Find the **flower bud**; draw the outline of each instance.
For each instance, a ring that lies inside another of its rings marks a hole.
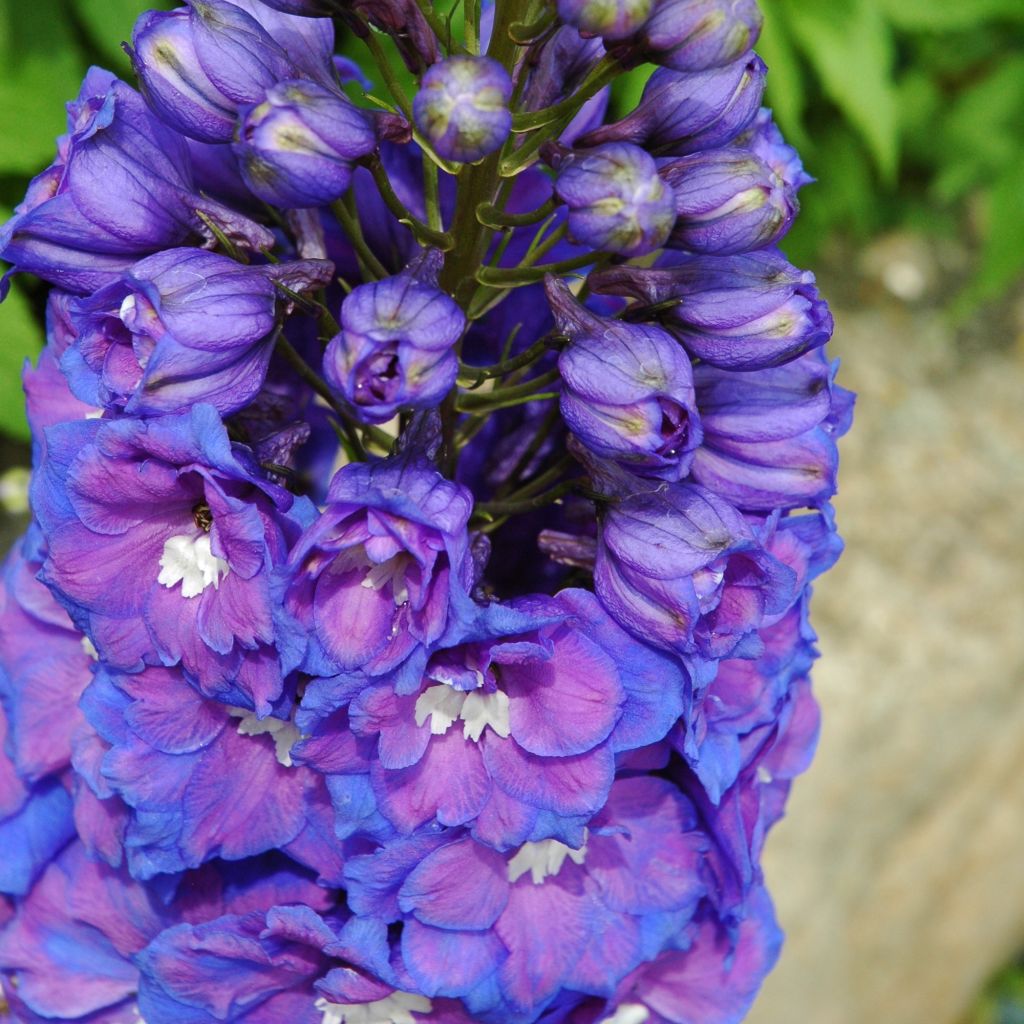
[[[167,124],[190,137],[203,142],[227,142],[234,133],[236,105],[213,85],[199,61],[195,50],[188,8],[169,11],[148,11],[140,17],[134,28],[130,56],[144,96],[151,109]]]
[[[765,250],[737,256],[689,258],[670,268],[646,269],[635,267],[612,268],[590,276],[591,287],[595,292],[631,296],[662,308],[659,319],[677,337],[692,356],[724,369],[751,370],[780,365],[826,343],[832,333],[833,319],[815,286],[814,274],[794,268],[777,250]]]
[[[259,0],[266,6],[281,12],[306,17],[317,17],[331,14],[335,6],[328,0]]]
[[[360,419],[369,423],[383,423],[403,408],[428,408],[439,404],[455,382],[458,362],[453,348],[465,328],[465,317],[458,305],[435,285],[432,255],[423,260],[426,266],[407,268],[401,274],[355,288],[341,304],[341,332],[332,339],[324,354],[324,372],[329,385],[351,405]]]
[[[680,156],[727,145],[749,126],[759,111],[765,83],[766,67],[759,57],[755,55],[722,67],[694,74],[687,74],[661,68],[652,75],[635,110],[617,123],[604,126],[579,139],[579,145],[590,146],[613,141],[628,141],[642,146],[654,155]]]
[[[473,162],[498,149],[509,135],[512,119],[508,105],[512,91],[512,82],[507,72],[497,61],[484,57],[456,56],[433,65],[422,78],[421,87],[414,100],[413,111],[415,124],[442,157],[462,162]]]
[[[561,167],[555,185],[556,196],[569,208],[568,226],[570,238],[580,245],[629,257],[645,255],[661,247],[668,237],[676,218],[673,189],[660,177],[654,159],[640,147],[627,143],[609,143],[590,151],[572,155]]]
[[[752,48],[760,32],[763,19],[755,0],[657,0],[653,13],[640,30],[636,40],[647,60],[678,71],[697,72],[725,65],[742,57]]]
[[[608,41],[622,40],[634,34],[644,23],[651,13],[654,0],[558,0],[558,15],[563,22],[576,28],[583,36],[599,36]]]
[[[788,230],[798,210],[797,194],[770,167],[751,152],[736,148],[699,153],[676,160],[662,167],[660,173],[674,190],[676,220],[669,247],[702,253],[726,255],[763,248],[779,240]]]
[[[374,127],[368,115],[353,105],[342,95],[312,82],[295,80],[278,84],[269,90],[264,101],[243,111],[235,149],[243,177],[253,193],[270,204],[285,208],[309,208],[325,205],[340,197],[348,189],[354,161],[373,151],[377,143]]]
[[[564,385],[561,396],[561,409],[564,421],[589,451],[617,462],[642,475],[678,481],[686,472],[693,452],[702,438],[695,404],[691,363],[682,348],[666,331],[654,325],[630,324],[600,317],[578,303],[561,281],[550,276],[547,281],[548,298],[559,330],[571,339],[559,357],[559,369]]]

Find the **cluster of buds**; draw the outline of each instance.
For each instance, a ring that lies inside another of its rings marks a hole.
[[[832,321],[812,279],[777,250],[808,178],[761,104],[766,67],[753,52],[761,22],[754,0],[466,0],[460,24],[421,0],[186,0],[186,6],[142,15],[128,47],[139,88],[93,68],[68,108],[68,131],[0,236],[0,258],[50,284],[45,350],[23,376],[33,437],[32,526],[7,559],[0,588],[0,1012],[18,1024],[278,1024],[736,1024],[746,1013],[782,941],[759,867],[761,845],[817,740],[809,586],[841,552],[831,512],[838,439],[853,407],[823,352]],[[611,84],[646,61],[658,65],[634,111],[609,119]],[[336,53],[336,36],[366,52],[361,68]]]

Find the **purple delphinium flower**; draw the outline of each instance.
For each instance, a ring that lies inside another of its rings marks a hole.
[[[435,64],[424,74],[413,104],[413,114],[417,127],[442,157],[462,162],[471,162],[481,159],[501,146],[509,135],[512,119],[508,105],[512,92],[512,82],[508,73],[500,63],[488,57],[454,56]]]
[[[728,257],[686,257],[671,267],[647,269],[630,267],[612,268],[595,274],[591,282],[596,291],[629,296],[659,307],[658,319],[676,336],[691,355],[711,365],[740,372],[780,365],[826,343],[832,334],[832,315],[816,289],[814,274],[794,268],[780,252],[771,249]]]
[[[465,996],[469,1010],[479,1012],[506,1006],[509,1019],[534,1018],[561,988],[605,995],[644,958],[644,950],[668,930],[687,924],[705,890],[699,867],[708,844],[689,801],[667,780],[631,777],[615,782],[605,808],[592,819],[584,841],[574,848],[554,840],[526,843],[516,850],[501,853],[455,831],[434,841],[432,850],[411,838],[376,854],[351,858],[347,870],[352,904],[387,920],[403,920],[402,949],[405,966],[424,995]],[[447,965],[460,964],[457,980]]]
[[[0,955],[7,998],[21,1021],[64,1020],[92,1024],[117,1024],[137,1017],[136,998],[140,977],[135,958],[147,944],[179,919],[201,922],[225,915],[265,911],[279,903],[301,902],[319,911],[329,906],[332,897],[282,857],[268,857],[226,867],[214,862],[169,883],[162,892],[145,886],[119,871],[90,860],[79,843],[70,843],[56,859],[18,907],[16,915],[0,931]]]
[[[652,325],[628,323],[598,316],[579,304],[560,280],[548,278],[548,298],[559,330],[570,338],[570,344],[561,352],[558,365],[563,382],[560,403],[562,417],[580,442],[595,454],[614,460],[642,475],[678,480],[685,475],[702,435],[693,388],[691,362],[676,341],[662,328]]]
[[[785,609],[792,600],[795,574],[765,550],[755,532],[735,508],[706,489],[688,482],[644,490],[638,479],[621,497],[612,497],[602,515],[595,567],[595,586],[601,601],[618,622],[643,640],[682,654],[695,653],[713,659],[758,651],[744,649],[744,640],[755,639],[763,617]]]
[[[469,492],[445,478],[427,461],[406,454],[378,463],[350,464],[339,471],[330,485],[323,515],[293,544],[286,569],[280,575],[283,610],[291,617],[298,644],[293,653],[295,666],[310,674],[326,676],[358,670],[369,677],[398,670],[413,689],[418,686],[428,652],[464,619],[474,614],[469,596],[474,580],[466,527],[472,507]]]
[[[349,187],[354,161],[373,152],[377,145],[377,134],[368,114],[358,109],[341,94],[314,82],[294,80],[280,83],[270,88],[260,103],[243,108],[234,149],[238,156],[241,173],[251,191],[266,202],[286,209],[324,206],[339,198]]]
[[[422,409],[438,405],[454,384],[458,368],[454,347],[466,327],[465,315],[455,301],[437,287],[431,270],[437,264],[429,257],[395,276],[356,287],[343,301],[341,309],[341,332],[332,339],[324,354],[324,373],[328,382],[361,420],[371,423],[383,423],[404,408]]]
[[[270,716],[259,721],[252,713],[204,698],[184,680],[179,669],[151,668],[129,675],[101,669],[82,700],[85,713],[107,749],[98,770],[113,794],[122,800],[127,820],[122,836],[128,865],[134,877],[142,879],[195,867],[215,857],[234,861],[278,848],[286,851],[307,824],[307,811],[321,782],[310,770],[291,765],[290,750],[299,733],[287,717]]]
[[[76,395],[85,402],[138,416],[184,411],[198,402],[210,403],[224,415],[247,405],[261,389],[273,348],[280,284],[298,292],[330,282],[334,266],[326,260],[264,266],[245,266],[225,256],[197,249],[170,249],[139,261],[120,279],[87,298],[70,303],[70,315],[79,335],[63,355],[62,366]]]
[[[139,94],[107,72],[94,67],[87,75],[77,99],[68,106],[68,134],[59,139],[57,161],[33,181],[24,202],[0,232],[0,255],[19,271],[32,273],[71,291],[88,292],[101,288],[147,253],[214,237],[199,215],[204,214],[239,245],[256,250],[273,245],[274,237],[266,228],[194,192],[189,154],[184,138],[158,121],[149,111]]]
[[[571,154],[561,163],[555,185],[556,195],[569,209],[568,226],[570,238],[579,245],[634,258],[652,252],[666,243],[676,218],[675,202],[672,189],[659,174],[655,160],[642,149],[629,143],[609,143],[592,149]]]
[[[61,424],[49,430],[46,457],[33,485],[33,503],[48,550],[42,576],[93,642],[103,659],[133,671],[145,664],[181,664],[204,692],[223,695],[234,703],[265,712],[281,692],[282,679],[270,598],[270,570],[285,561],[289,539],[296,537],[311,511],[308,505],[265,480],[245,447],[231,444],[214,408],[199,404],[190,413],[147,420],[91,421]]]

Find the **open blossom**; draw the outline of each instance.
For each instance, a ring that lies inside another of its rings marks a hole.
[[[46,459],[34,486],[34,504],[48,549],[42,574],[106,660],[132,670],[144,664],[181,664],[204,692],[223,694],[236,703],[265,710],[282,689],[270,594],[270,570],[284,561],[289,536],[296,536],[307,513],[303,504],[264,479],[243,446],[232,446],[213,407],[197,404],[190,413],[148,420],[88,421],[63,424],[51,431]]]
[[[818,741],[809,589],[842,550],[829,502],[836,489],[837,439],[849,428],[853,402],[824,351],[833,320],[810,275],[778,250],[810,177],[762,104],[766,66],[752,50],[762,22],[754,0],[557,0],[538,18],[503,0],[445,17],[417,0],[188,0],[140,15],[127,48],[139,89],[93,67],[69,106],[66,135],[0,235],[0,259],[47,282],[45,348],[23,374],[32,439],[31,525],[2,569],[0,601],[0,1017],[37,1024],[739,1024],[777,955],[780,938],[759,866],[763,842]],[[631,110],[619,74],[656,64]]]

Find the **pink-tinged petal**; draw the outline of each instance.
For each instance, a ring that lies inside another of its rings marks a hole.
[[[198,604],[196,623],[206,645],[219,653],[227,653],[235,643],[252,649],[258,643],[272,644],[274,639],[269,582],[265,574],[254,579],[246,580],[234,572],[232,566],[232,571],[222,578],[216,588],[210,587],[197,598],[188,599]]]
[[[431,998],[438,996],[460,997],[467,994],[496,970],[506,957],[506,950],[500,939],[492,932],[464,932],[444,930],[423,925],[415,918],[404,923],[402,935],[402,951],[404,961],[419,991]]]
[[[416,867],[406,880],[399,892],[399,905],[403,912],[412,914],[424,924],[444,929],[467,930],[483,930],[491,927],[506,905],[508,897],[508,872],[505,858],[497,852],[466,837],[431,854]]]
[[[347,711],[343,709],[334,713],[317,726],[312,735],[301,740],[292,750],[292,757],[295,762],[304,764],[324,774],[360,774],[369,772],[373,750],[373,741],[355,735],[349,727]]]
[[[639,920],[631,915],[608,911],[597,898],[591,903],[588,940],[581,954],[572,966],[565,979],[565,987],[602,995],[611,995],[617,982],[643,958]]]
[[[668,1024],[738,1024],[745,1017],[764,978],[777,960],[782,936],[775,922],[770,902],[763,890],[756,890],[750,899],[751,914],[740,924],[735,944],[725,930],[712,921],[702,922],[688,951],[668,951],[653,962],[636,971],[622,988],[619,1002],[640,1001]]]
[[[614,776],[614,757],[607,743],[579,755],[556,758],[537,757],[523,750],[512,740],[484,738],[484,762],[495,784],[511,797],[538,808],[563,815],[594,814],[602,806]]]
[[[382,812],[400,830],[408,833],[436,817],[441,824],[455,826],[470,822],[482,809],[491,790],[491,783],[478,745],[465,739],[461,731],[453,727],[445,735],[432,737],[425,754],[417,764],[409,768],[389,772],[378,762],[374,763],[371,776]]]
[[[418,762],[426,750],[431,738],[430,728],[427,723],[417,727],[415,717],[416,696],[400,697],[395,694],[390,684],[369,687],[350,705],[349,714],[353,730],[362,735],[379,734],[378,755],[381,763],[385,769],[398,769],[410,767]]]
[[[509,697],[511,733],[519,745],[532,754],[556,757],[584,753],[609,736],[621,711],[624,695],[614,663],[599,647],[576,630],[560,629],[555,637],[554,653],[549,660],[501,667],[502,685]]]
[[[145,742],[156,749],[169,754],[189,753],[207,746],[218,736],[228,722],[225,709],[201,697],[182,677],[177,671],[153,667],[140,676],[121,676],[117,678],[118,687],[134,700],[124,711],[126,724]]]
[[[501,850],[505,850],[520,845],[527,840],[532,833],[539,811],[532,807],[506,794],[500,787],[495,785],[485,806],[481,811],[473,825],[473,835],[482,842]]]
[[[688,800],[668,781],[650,777],[620,779],[613,787],[606,807],[595,824],[607,823],[625,830],[606,835],[593,835],[589,844],[586,865],[588,874],[599,886],[604,904],[616,911],[639,914],[695,907],[705,890],[700,868],[709,841],[697,828],[696,816]]]
[[[510,954],[498,972],[502,987],[509,1000],[518,1008],[531,1011],[562,987],[565,978],[586,948],[590,932],[590,899],[580,887],[568,888],[551,879],[541,885],[534,885],[528,875],[511,887],[508,906],[494,928]]]
[[[313,607],[315,628],[320,641],[342,671],[360,668],[387,648],[391,641],[396,612],[394,603],[386,587],[379,591],[369,587],[363,587],[361,574],[353,572],[337,573],[329,571],[322,575],[316,588]]]
[[[303,806],[308,774],[302,769],[283,767],[276,759],[273,742],[267,737],[246,737],[227,729],[196,765],[184,793],[183,815],[190,828],[182,843],[186,853],[198,863],[213,854],[229,859],[238,859],[285,845],[297,836],[304,823]]]

